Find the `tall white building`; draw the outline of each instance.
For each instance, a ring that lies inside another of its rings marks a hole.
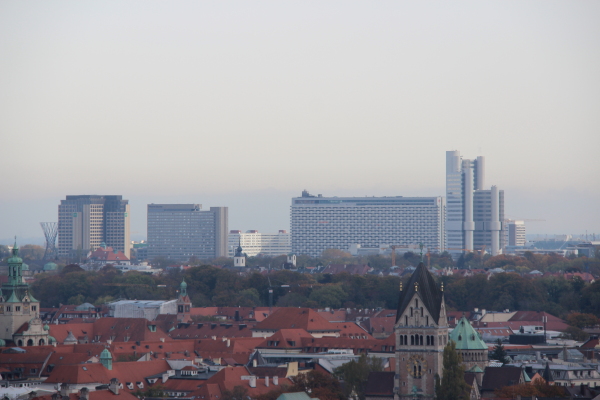
[[[124,200],[120,195],[105,196],[91,195],[70,195],[58,205],[58,254],[62,257],[74,256],[78,252],[84,259],[88,252],[96,250],[102,243],[124,253],[128,258],[130,254],[130,215],[128,200]]]
[[[463,159],[458,151],[446,151],[446,242],[448,250],[453,256],[457,257],[464,251],[470,251],[486,249],[493,255],[499,254],[504,246],[503,224],[504,216],[504,192],[493,185],[490,189],[484,189],[485,181],[485,158],[481,156],[474,160]]]
[[[378,246],[383,243],[394,245],[408,245],[422,243],[429,249],[436,252],[445,250],[444,219],[445,202],[443,197],[331,197],[313,196],[303,190],[302,197],[292,198],[291,213],[292,252],[296,254],[304,254],[315,257],[320,255],[324,249],[337,249],[348,251],[350,244],[359,244],[364,247]]]
[[[289,254],[291,251],[291,235],[285,230],[281,230],[276,234],[261,233],[256,230],[249,230],[245,232],[238,230],[231,230],[229,234],[228,243],[228,253],[229,257],[233,257],[236,249],[240,244],[247,256],[252,257],[259,255],[268,256],[276,256]]]
[[[525,221],[521,220],[505,220],[506,226],[507,226],[506,231],[507,234],[505,236],[507,237],[506,242],[508,246],[517,246],[521,247],[526,245],[526,232]]]

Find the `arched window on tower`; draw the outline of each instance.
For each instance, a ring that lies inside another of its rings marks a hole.
[[[411,335],[411,345],[415,345],[415,335]]]
[[[419,338],[420,342],[420,345],[423,346],[423,335],[420,335],[420,340]]]

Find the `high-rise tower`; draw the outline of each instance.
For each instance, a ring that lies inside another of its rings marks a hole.
[[[128,257],[130,256],[130,225],[128,200],[124,200],[120,195],[103,196],[95,195],[71,195],[62,200],[58,210],[58,254],[62,257],[75,256],[78,252],[82,258],[86,256],[88,251],[94,251],[103,243],[112,248],[123,253]]]
[[[490,189],[484,189],[485,181],[485,157],[479,156],[474,160],[462,159],[459,151],[446,151],[446,243],[448,250],[454,257],[458,257],[463,251],[470,251],[479,250],[485,247],[493,255],[499,254],[504,244],[504,239],[502,223],[504,219],[504,192],[493,185]]]

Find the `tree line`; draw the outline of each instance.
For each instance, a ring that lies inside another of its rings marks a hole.
[[[118,299],[166,300],[177,297],[181,281],[185,279],[189,295],[195,307],[212,306],[268,306],[270,301],[269,289],[273,289],[272,300],[274,306],[353,308],[374,308],[397,309],[400,279],[406,284],[410,276],[391,276],[335,274],[304,274],[287,270],[273,270],[268,274],[255,273],[241,274],[236,270],[205,265],[183,270],[175,270],[156,276],[133,271],[124,273],[111,266],[106,266],[98,271],[85,271],[76,265],[69,265],[57,273],[39,273],[32,285],[32,292],[42,303],[42,307],[56,307],[60,304],[80,304],[86,301],[97,305]],[[600,317],[600,281],[587,283],[576,277],[570,280],[559,277],[532,278],[514,273],[498,273],[490,276],[481,274],[470,277],[446,276],[437,279],[439,284],[444,283],[444,293],[449,310],[467,311],[476,308],[501,311],[507,309],[516,310],[544,311],[565,319],[571,312],[588,313]]]

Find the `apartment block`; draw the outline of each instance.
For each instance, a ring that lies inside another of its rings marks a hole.
[[[228,207],[212,207],[205,212],[200,204],[149,204],[147,210],[147,255],[149,259],[161,256],[177,262],[186,262],[192,257],[203,259],[209,259],[227,256]]]
[[[291,234],[284,230],[279,230],[277,234],[261,233],[256,230],[248,230],[245,232],[238,230],[230,230],[229,237],[228,253],[229,257],[233,257],[237,246],[241,245],[245,254],[250,257],[259,255],[266,256],[273,256],[286,255],[291,252]]]
[[[296,254],[304,254],[315,257],[320,256],[323,250],[332,248],[348,251],[350,245],[359,244],[364,247],[374,247],[382,244],[397,245],[408,245],[422,243],[434,252],[443,251],[445,247],[445,202],[443,197],[327,197],[310,195],[307,191],[303,191],[302,196],[292,199],[291,212],[291,224],[292,252]]]

